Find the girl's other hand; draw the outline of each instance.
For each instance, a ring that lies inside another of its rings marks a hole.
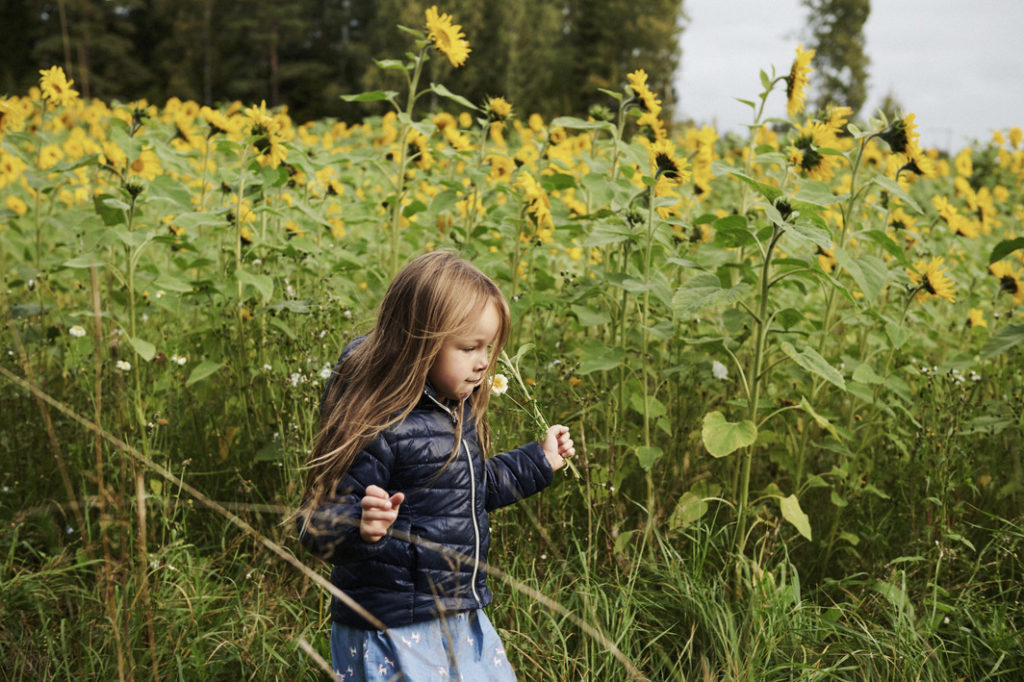
[[[369,485],[361,501],[362,513],[360,523],[360,536],[366,543],[375,543],[385,536],[388,530],[397,518],[399,507],[404,500],[404,493],[399,492],[389,496],[385,490],[375,485]]]
[[[565,466],[565,460],[575,455],[575,451],[568,427],[561,425],[553,425],[547,429],[545,438],[541,445],[545,455],[554,472]]]

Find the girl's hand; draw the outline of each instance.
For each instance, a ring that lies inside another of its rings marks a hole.
[[[396,520],[400,504],[404,501],[404,493],[399,492],[389,496],[385,490],[375,485],[369,485],[366,490],[366,494],[361,500],[362,513],[360,523],[360,536],[366,543],[376,543],[387,534],[388,529]]]
[[[565,466],[567,459],[575,455],[575,451],[568,427],[561,425],[553,425],[547,429],[545,438],[541,445],[545,455],[554,472]]]

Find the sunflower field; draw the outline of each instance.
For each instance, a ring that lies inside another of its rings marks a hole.
[[[424,76],[429,58],[464,64],[472,48],[453,18],[432,8],[410,54],[376,61],[400,87],[345,96],[349,102],[388,102],[392,112],[354,125],[328,120],[299,122],[265,105],[83,101],[60,67],[47,69],[31,93],[0,99],[0,309],[4,315],[0,364],[0,660],[3,679],[326,679],[328,616],[323,565],[300,550],[285,516],[299,501],[324,381],[345,343],[368,329],[387,284],[408,258],[435,248],[460,252],[501,285],[513,309],[512,335],[491,417],[498,450],[538,437],[535,416],[571,426],[579,469],[538,497],[493,516],[491,615],[523,680],[1018,679],[1024,674],[1024,146],[1020,127],[955,151],[921,148],[914,115],[854,122],[842,106],[812,113],[804,107],[814,52],[798,47],[791,67],[761,72],[763,90],[750,100],[750,137],[670,124],[640,69],[587,118],[531,116],[500,96],[475,103]]]

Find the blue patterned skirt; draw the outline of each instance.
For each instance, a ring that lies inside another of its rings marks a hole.
[[[445,618],[390,629],[385,632],[360,629],[337,623],[332,623],[331,640],[331,656],[336,679],[345,681],[432,682],[438,680],[474,682],[515,682],[515,674],[506,657],[504,647],[496,631],[482,610],[452,614]]]

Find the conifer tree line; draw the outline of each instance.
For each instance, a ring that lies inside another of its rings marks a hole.
[[[340,95],[375,89],[405,90],[400,74],[376,68],[373,59],[402,58],[412,47],[412,37],[396,29],[396,24],[423,29],[425,8],[435,4],[461,25],[473,49],[465,66],[454,70],[444,59],[431,59],[427,76],[475,102],[500,95],[511,101],[519,114],[585,114],[594,103],[615,104],[597,89],[621,90],[628,73],[642,67],[648,74],[650,87],[660,93],[669,111],[673,103],[672,77],[681,59],[679,40],[685,19],[682,0],[432,0],[293,0],[285,3],[265,0],[4,0],[0,7],[4,39],[0,52],[0,94],[24,94],[39,78],[39,69],[60,64],[83,95],[126,102],[144,98],[159,105],[172,96],[211,105],[238,100],[248,104],[265,99],[269,107],[286,104],[296,121],[328,116],[353,121],[380,110],[371,105],[341,102]],[[452,103],[440,99],[438,109]]]

